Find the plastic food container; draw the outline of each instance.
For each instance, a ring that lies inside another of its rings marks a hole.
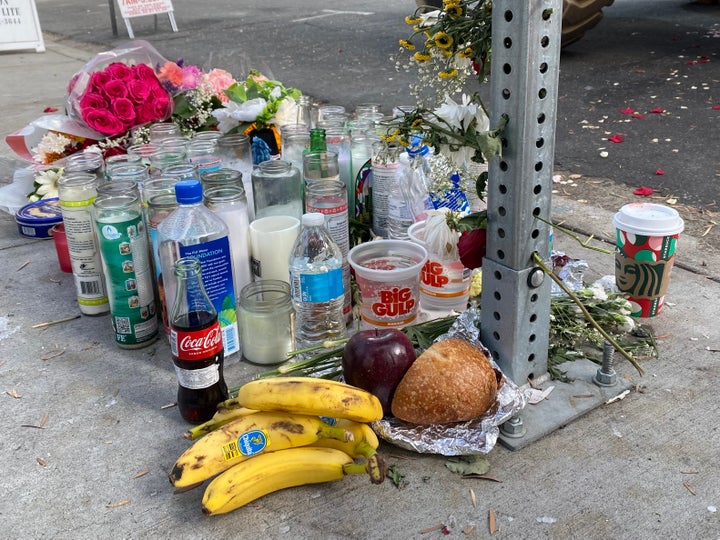
[[[28,204],[19,209],[16,213],[15,218],[18,226],[18,230],[21,235],[29,238],[48,239],[52,237],[50,231],[54,226],[63,221],[58,198],[45,199]]]

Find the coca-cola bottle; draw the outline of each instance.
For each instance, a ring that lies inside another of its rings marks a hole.
[[[201,268],[199,260],[193,257],[184,257],[177,260],[174,265],[177,287],[174,305],[170,318],[170,342],[173,361],[179,383],[177,401],[180,412],[183,418],[190,423],[198,424],[209,420],[215,413],[217,404],[229,398],[228,390],[223,375],[224,350],[221,331],[216,311],[205,290],[201,276]]]

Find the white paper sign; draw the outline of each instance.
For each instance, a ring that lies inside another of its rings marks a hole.
[[[34,0],[0,0],[0,50],[14,50],[33,49],[37,52],[43,52],[45,47]]]
[[[172,12],[173,8],[171,0],[117,0],[118,5],[121,13],[121,18],[130,18]]]

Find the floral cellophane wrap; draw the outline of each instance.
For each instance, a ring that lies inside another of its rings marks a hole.
[[[73,76],[69,83],[66,107],[68,115],[73,119],[84,123],[96,132],[98,140],[110,136],[116,136],[128,132],[134,127],[152,122],[163,121],[171,116],[173,109],[172,97],[159,81],[156,72],[157,67],[168,61],[147,42],[142,40],[133,40],[112,50],[97,54],[79,71]]]
[[[439,341],[452,337],[458,337],[466,340],[484,352],[489,359],[494,369],[501,374],[501,379],[495,405],[480,417],[468,421],[448,424],[424,425],[411,424],[390,416],[372,424],[373,428],[381,438],[402,448],[420,453],[427,453],[451,456],[485,454],[491,451],[495,444],[499,435],[499,426],[524,408],[526,404],[526,397],[520,388],[513,382],[502,374],[499,368],[492,359],[489,352],[480,341],[478,328],[475,323],[479,321],[481,311],[471,308],[459,315],[448,332],[435,340]]]

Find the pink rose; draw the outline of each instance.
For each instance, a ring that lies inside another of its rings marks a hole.
[[[127,86],[128,96],[134,103],[143,103],[149,96],[151,92],[151,84],[144,80],[135,79],[128,82]]]
[[[108,104],[105,98],[101,94],[97,93],[90,92],[86,92],[83,96],[80,101],[80,106],[81,110],[90,109],[103,109],[107,108]]]
[[[152,68],[145,64],[138,64],[132,68],[134,75],[136,79],[152,81],[150,80],[158,80],[157,76]]]
[[[128,92],[126,82],[118,79],[113,79],[103,86],[102,91],[105,96],[112,102],[114,100],[118,98],[127,98]]]
[[[164,119],[169,116],[172,110],[171,107],[171,101],[166,95],[161,97],[157,97],[152,103],[152,109],[154,112],[154,120],[160,120]]]
[[[124,80],[131,79],[133,76],[132,69],[125,64],[120,62],[114,62],[109,65],[104,71],[108,74],[111,79],[115,79]]]
[[[134,125],[136,118],[135,106],[128,98],[119,98],[112,102],[112,111],[117,118],[126,125]]]
[[[95,72],[90,75],[90,78],[86,87],[92,91],[98,92],[111,80],[108,74],[104,72]]]
[[[236,82],[233,77],[229,72],[217,68],[212,70],[203,77],[203,82],[211,86],[216,96],[222,101],[230,101],[223,91]]]
[[[142,103],[136,111],[136,122],[139,124],[145,124],[152,121],[156,120],[154,109],[152,103],[147,101]]]
[[[115,136],[125,131],[125,126],[118,118],[108,111],[99,109],[89,109],[83,112],[83,118],[90,128],[106,135]]]

